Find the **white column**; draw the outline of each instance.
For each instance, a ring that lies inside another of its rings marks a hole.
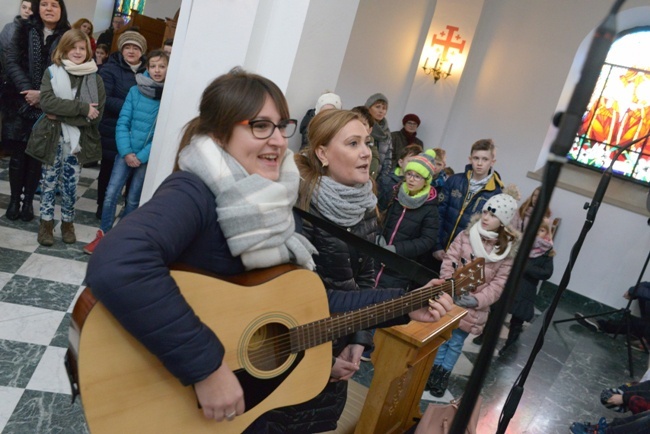
[[[286,93],[289,87],[296,64],[307,17],[313,2],[322,10],[330,3],[325,0],[306,1],[297,0],[183,0],[175,37],[173,51],[157,123],[149,165],[143,191],[141,203],[149,199],[157,186],[172,172],[183,126],[198,114],[198,107],[203,90],[213,79],[239,65],[249,71],[261,74],[271,79]],[[337,13],[336,9],[329,9],[331,18]],[[339,44],[338,49],[344,51],[345,44]],[[316,50],[317,46],[312,41],[310,48]],[[302,81],[293,79],[299,85],[305,85]]]
[[[244,65],[259,3],[259,0],[183,0],[167,77],[158,117],[148,169],[142,194],[141,203],[147,201],[161,182],[172,172],[183,126],[198,114],[198,107],[203,90],[213,79],[238,65]]]

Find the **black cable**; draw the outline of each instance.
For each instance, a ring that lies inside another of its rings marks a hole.
[[[450,430],[450,434],[463,434],[465,431],[492,360],[492,356],[497,343],[500,329],[507,312],[507,308],[512,302],[539,226],[549,205],[552,192],[557,182],[562,165],[566,162],[566,158],[580,125],[608,52],[616,33],[616,15],[625,0],[617,0],[608,15],[596,30],[583,66],[580,79],[575,88],[566,112],[562,118],[557,136],[551,147],[544,172],[544,177],[537,203],[534,208],[501,298],[490,315],[484,333],[484,340],[465,390],[464,394]],[[518,399],[513,408],[512,415],[518,404]],[[517,394],[520,398],[523,389]],[[506,427],[509,420],[504,421]]]

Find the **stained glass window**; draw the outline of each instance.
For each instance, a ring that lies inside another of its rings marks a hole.
[[[631,141],[639,140],[620,155],[612,166],[613,173],[617,176],[639,183],[650,185],[650,139],[646,137],[650,132],[650,27],[640,27],[619,35],[612,45],[583,118],[582,123],[568,156],[569,162],[598,170],[604,170],[608,168],[618,149]]]
[[[132,10],[136,10],[140,14],[142,14],[144,10],[146,0],[115,0],[115,12],[124,16],[130,18],[132,14]]]

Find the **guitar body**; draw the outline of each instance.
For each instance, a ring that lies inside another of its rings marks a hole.
[[[330,316],[326,294],[318,274],[300,269],[287,272],[262,283],[247,286],[185,271],[171,271],[186,300],[205,324],[215,332],[225,347],[225,361],[237,375],[243,387],[246,401],[246,412],[230,422],[219,423],[204,418],[192,388],[183,386],[165,367],[120,325],[101,303],[96,303],[83,323],[79,340],[77,366],[80,393],[88,425],[92,434],[119,433],[240,433],[262,414],[270,410],[307,401],[320,393],[328,382],[331,365],[331,342],[293,354],[287,352],[287,329]]]

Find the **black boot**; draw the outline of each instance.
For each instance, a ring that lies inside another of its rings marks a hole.
[[[434,365],[431,371],[425,386],[425,390],[429,391],[436,387],[440,381],[441,375],[442,366],[440,365]]]
[[[437,385],[431,389],[431,394],[436,397],[441,397],[444,395],[447,388],[449,379],[451,372],[441,367],[440,374],[440,379]]]
[[[28,222],[34,219],[33,202],[33,198],[41,179],[41,162],[29,156],[25,156],[26,162],[25,161],[26,171],[24,181],[24,195],[23,206],[20,215],[21,220]]]
[[[6,217],[10,220],[16,220],[19,218],[20,210],[20,200],[19,198],[15,198],[12,196],[6,211]]]
[[[23,188],[23,167],[24,155],[15,155],[11,157],[9,167],[9,176],[11,195],[10,202],[6,211],[6,215],[9,220],[18,220],[20,213],[20,201]],[[17,152],[14,154],[21,154]]]
[[[520,335],[523,330],[523,324],[513,324],[511,321],[509,331],[507,339],[503,347],[499,351],[499,355],[503,355],[505,351],[515,343],[518,339]]]
[[[25,195],[20,213],[20,217],[22,221],[28,222],[33,220],[34,216],[33,203],[33,196]]]

